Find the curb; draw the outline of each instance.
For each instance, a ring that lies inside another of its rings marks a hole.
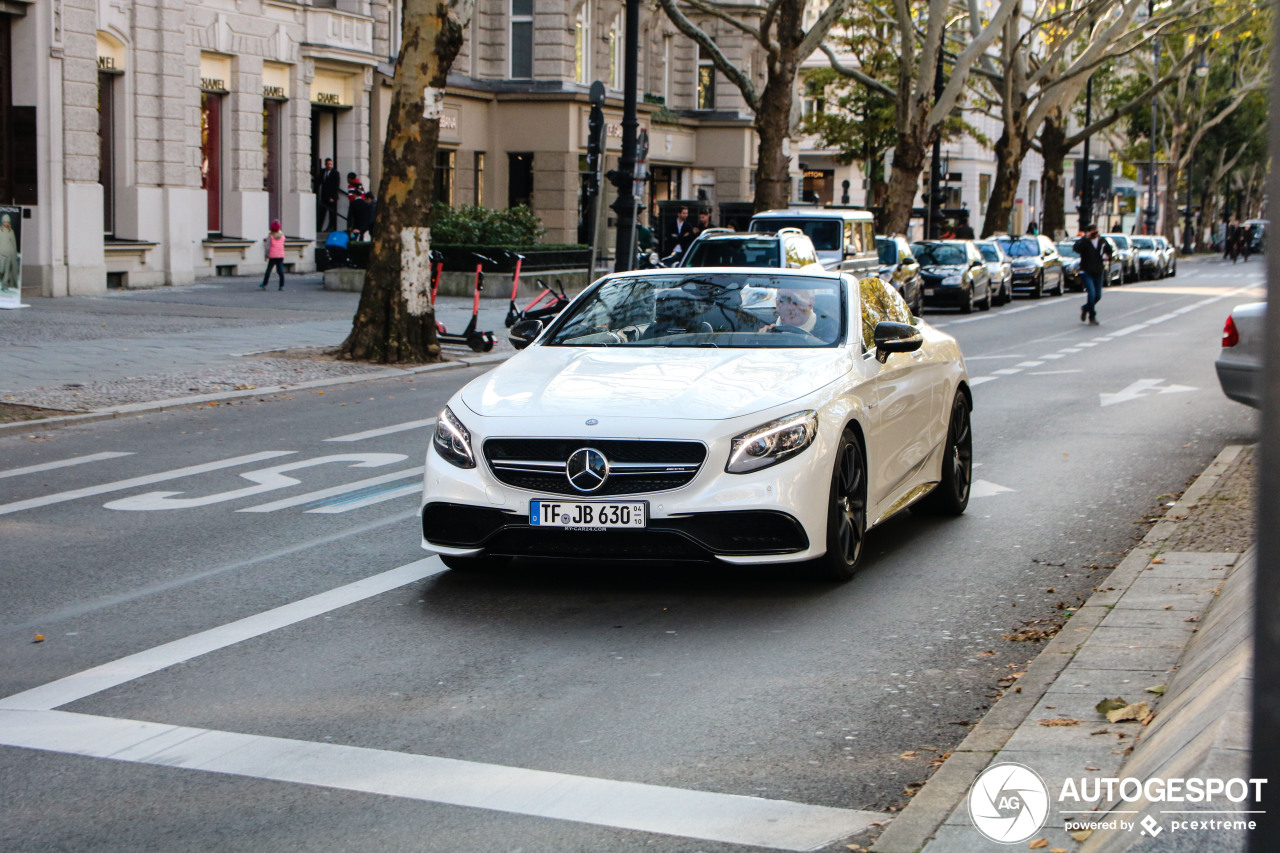
[[[1105,580],[1106,589],[1093,594],[1031,663],[1017,683],[1017,692],[1006,691],[898,816],[894,817],[872,846],[871,853],[914,853],[923,849],[965,797],[978,774],[991,762],[1031,713],[1097,627],[1161,549],[1161,544],[1175,531],[1176,526],[1229,469],[1245,448],[1237,444],[1225,447],[1166,514],[1125,557]]]
[[[387,367],[376,373],[311,380],[297,383],[174,398],[108,407],[81,414],[0,424],[0,440],[4,437],[85,424],[122,417],[243,398],[268,396],[294,391],[398,378],[427,373],[500,363],[515,353],[499,353],[459,359],[411,368]]]

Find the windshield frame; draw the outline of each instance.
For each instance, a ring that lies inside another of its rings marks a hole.
[[[744,350],[838,348],[849,341],[850,289],[844,276],[834,277],[817,272],[792,273],[776,268],[673,268],[649,273],[625,272],[604,277],[585,290],[541,332],[534,345],[553,347],[593,347],[645,349],[727,348]],[[825,303],[810,332],[773,334],[772,325],[782,325],[774,304],[778,295],[787,291],[808,291],[811,303],[821,300]],[[658,294],[663,291],[674,297],[666,308],[681,311],[687,306],[697,307],[697,318],[714,315],[713,319],[746,324],[747,328],[693,330],[685,327],[655,336],[647,326],[658,326]],[[574,324],[594,310],[609,314],[607,325],[573,329]],[[617,289],[615,306],[610,308],[602,291]],[[621,306],[629,323],[614,316]],[[731,297],[721,300],[721,292],[737,294],[738,302]],[[664,287],[643,283],[673,281]],[[833,306],[829,297],[834,297],[837,313],[828,312]],[[649,311],[643,306],[651,297],[653,302]],[[627,318],[626,310],[638,313]]]

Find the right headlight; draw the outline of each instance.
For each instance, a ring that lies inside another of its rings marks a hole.
[[[732,442],[730,456],[725,468],[727,473],[746,473],[774,465],[800,453],[811,444],[816,436],[818,422],[817,413],[812,410],[805,410],[761,425],[735,437]]]
[[[475,468],[475,458],[472,449],[470,432],[446,405],[438,418],[433,442],[437,452],[446,460],[459,468]]]

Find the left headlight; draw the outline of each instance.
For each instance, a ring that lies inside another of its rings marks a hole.
[[[460,468],[474,468],[476,463],[472,448],[470,432],[446,405],[438,418],[433,442],[437,451],[445,460]]]
[[[764,424],[735,437],[732,442],[730,456],[725,468],[727,473],[746,473],[774,465],[800,453],[812,443],[817,433],[818,420],[816,411],[806,410]]]

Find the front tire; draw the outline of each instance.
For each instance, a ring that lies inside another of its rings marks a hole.
[[[847,581],[855,574],[862,555],[867,523],[867,471],[866,458],[861,439],[855,429],[847,426],[839,441],[830,488],[826,535],[827,553],[811,563],[814,576],[824,580]]]
[[[961,313],[966,314],[973,314],[975,307],[975,300],[972,286],[971,285],[965,289],[964,296],[960,309]]]
[[[938,486],[917,505],[922,511],[943,515],[961,515],[966,510],[971,491],[972,477],[972,434],[968,400],[962,392],[957,392],[953,404],[948,427],[947,442],[942,463],[942,475]]]
[[[1044,294],[1044,282],[1043,271],[1035,277],[1031,292],[1031,299],[1041,299]]]

